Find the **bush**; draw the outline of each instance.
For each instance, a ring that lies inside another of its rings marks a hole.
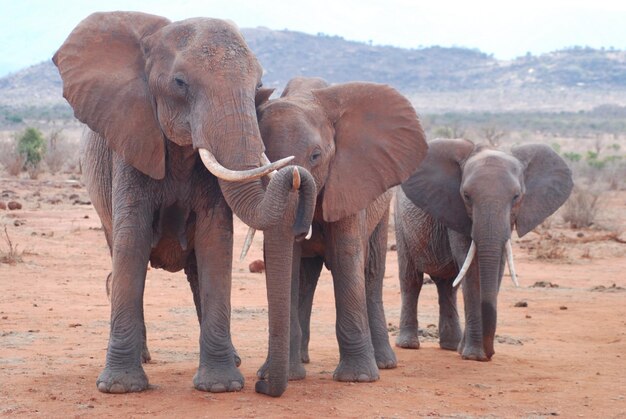
[[[46,150],[45,140],[41,131],[35,128],[29,127],[18,138],[18,152],[26,156],[26,163],[37,167],[42,160]]]
[[[600,198],[600,191],[591,189],[583,189],[579,187],[575,187],[569,198],[563,206],[562,216],[564,221],[570,224],[572,228],[582,228],[589,227],[595,223],[599,208]]]

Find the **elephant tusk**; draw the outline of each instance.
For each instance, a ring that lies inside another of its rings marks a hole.
[[[251,246],[256,231],[253,227],[249,227],[248,232],[245,238],[240,257],[240,262],[242,262],[245,258]]]
[[[287,157],[279,160],[273,163],[267,164],[257,168],[248,170],[240,171],[231,170],[226,168],[219,163],[213,154],[206,149],[200,148],[199,153],[203,163],[208,170],[214,175],[222,180],[231,181],[247,181],[257,179],[283,167],[287,165],[290,161],[294,159],[294,156]]]
[[[507,261],[510,275],[513,282],[516,287],[519,287],[519,283],[517,279],[514,264],[511,241],[510,239],[505,243]]]
[[[469,249],[465,260],[458,274],[453,283],[453,287],[455,287],[461,282],[468,270],[473,260],[476,253],[476,246],[474,241],[472,240],[471,244]]]
[[[312,236],[312,224],[309,228],[309,230],[306,236],[305,235],[305,240],[309,240]]]

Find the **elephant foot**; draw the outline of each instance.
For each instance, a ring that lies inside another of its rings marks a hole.
[[[379,370],[376,364],[376,360],[371,356],[353,356],[351,357],[343,357],[340,361],[333,375],[333,379],[336,381],[347,382],[371,382],[379,380]]]
[[[304,366],[301,362],[290,362],[289,369],[289,373],[288,380],[291,381],[303,380],[306,376],[306,370]],[[257,372],[257,377],[261,380],[267,380],[268,376],[267,374],[269,366],[267,358],[264,363]]]
[[[222,367],[201,365],[194,376],[193,381],[194,386],[197,390],[215,393],[240,391],[243,387],[244,383],[244,378],[238,369],[234,366]]]
[[[103,370],[99,376],[96,383],[99,391],[105,393],[113,393],[117,394],[142,391],[148,389],[148,379],[142,367],[141,366],[137,368],[129,369],[114,370],[108,367]]]
[[[395,354],[388,342],[387,342],[376,347],[375,352],[375,356],[377,367],[380,369],[392,369],[397,367],[397,359]]]
[[[483,362],[491,360],[485,353],[484,349],[476,346],[465,346],[460,352],[462,359],[467,360],[481,361]]]
[[[409,331],[410,330],[401,330],[398,335],[396,339],[395,345],[398,347],[408,349],[419,349],[420,347],[419,339],[417,333],[417,329]]]
[[[440,335],[439,344],[441,349],[448,350],[457,350],[462,339],[462,333],[460,327],[458,323],[450,326],[440,325],[439,329]]]
[[[460,330],[458,335],[443,335],[445,334],[440,335],[439,345],[441,349],[455,351],[459,347],[459,343],[461,340]]]

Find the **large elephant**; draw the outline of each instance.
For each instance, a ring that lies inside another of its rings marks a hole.
[[[268,156],[273,159],[294,155],[294,162],[309,170],[315,179],[318,193],[311,240],[294,243],[290,369],[290,379],[304,378],[305,372],[302,361],[308,362],[309,323],[314,292],[322,266],[326,264],[333,276],[337,316],[336,331],[340,352],[340,360],[333,377],[339,381],[373,381],[379,378],[378,368],[394,368],[397,360],[389,342],[382,301],[382,282],[384,274],[391,187],[408,178],[425,155],[427,147],[419,120],[411,104],[393,88],[385,85],[359,82],[330,86],[320,78],[295,78],[289,82],[279,99],[267,100],[272,90],[266,89],[265,99],[258,108],[259,125]],[[262,368],[259,373],[262,377],[265,372]]]
[[[563,204],[570,194],[573,184],[570,170],[561,157],[548,146],[540,144],[527,144],[515,147],[508,153],[460,139],[440,139],[429,142],[428,154],[418,169],[398,190],[395,212],[395,223],[402,297],[400,329],[395,345],[406,348],[418,348],[417,325],[417,302],[423,281],[423,274],[428,273],[437,285],[440,309],[439,326],[441,348],[458,350],[464,359],[487,361],[493,357],[497,315],[497,298],[506,259],[512,266],[510,238],[515,227],[520,238],[534,228]],[[465,310],[465,332],[461,333],[456,305],[456,290],[452,281],[458,282],[464,275],[463,294]]]
[[[288,348],[291,268],[292,246],[284,244],[284,235],[300,237],[307,233],[313,214],[316,191],[312,177],[306,170],[285,166],[288,160],[264,166],[264,148],[257,124],[255,101],[263,70],[235,26],[222,20],[199,18],[175,22],[157,16],[132,12],[95,13],[79,23],[53,58],[63,80],[63,91],[77,118],[89,127],[83,139],[82,161],[86,185],[103,226],[112,257],[111,316],[110,334],[105,367],[96,382],[101,392],[121,393],[145,390],[149,383],[141,363],[145,339],[143,296],[147,264],[171,271],[185,270],[193,292],[200,323],[200,361],[193,385],[198,389],[211,392],[236,391],[242,388],[245,379],[236,367],[230,332],[230,302],[232,259],[233,212],[248,225],[266,231],[267,278],[271,349],[278,353],[272,356],[268,381],[257,382],[256,390],[278,397],[288,384],[273,378],[287,375],[288,358],[278,355]],[[280,169],[266,187],[260,177],[276,169]],[[299,197],[291,191],[300,188]]]

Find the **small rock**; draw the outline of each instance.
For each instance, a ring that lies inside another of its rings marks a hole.
[[[391,244],[389,248],[390,251],[397,251],[397,244]]]
[[[515,303],[514,307],[528,307],[528,303],[525,301],[520,301],[516,303]]]
[[[566,310],[569,308],[566,306],[560,306],[559,309],[562,310]]]
[[[9,201],[7,206],[9,210],[17,210],[22,209],[22,204],[16,201]]]
[[[265,266],[264,261],[260,260],[255,260],[249,264],[249,271],[252,273],[263,273],[265,270]]]
[[[18,227],[25,224],[26,222],[25,220],[17,219],[13,222],[14,226]]]
[[[5,202],[4,201],[0,201],[0,209],[2,210],[6,210],[7,208],[7,206]]]

